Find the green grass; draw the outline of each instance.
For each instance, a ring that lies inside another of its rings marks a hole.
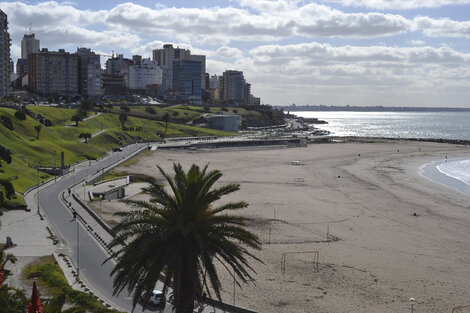
[[[36,280],[40,298],[47,296],[50,300],[43,301],[46,312],[61,312],[62,307],[66,302],[74,305],[63,312],[82,312],[105,313],[115,313],[119,311],[106,309],[102,304],[90,295],[86,293],[74,290],[69,286],[65,277],[60,267],[56,264],[53,256],[44,256],[32,263],[24,269],[23,274],[24,278],[28,281]]]
[[[52,177],[42,172],[38,174],[35,167],[39,164],[47,167],[60,166],[60,153],[64,152],[65,164],[72,164],[85,159],[92,159],[100,157],[113,148],[133,141],[133,137],[139,137],[143,140],[158,141],[162,139],[159,135],[165,132],[165,123],[160,121],[152,120],[130,116],[125,124],[126,127],[144,127],[139,131],[122,131],[118,114],[105,113],[85,121],[79,122],[78,126],[66,127],[65,125],[71,123],[70,118],[77,112],[74,110],[50,107],[34,106],[26,107],[33,112],[38,113],[53,122],[51,127],[42,126],[38,140],[34,127],[40,123],[28,116],[24,121],[17,119],[14,115],[14,110],[6,108],[0,108],[0,116],[6,116],[13,121],[14,131],[10,130],[0,123],[0,144],[11,150],[13,161],[10,165],[2,162],[3,166],[0,170],[0,179],[11,179],[16,191],[21,194],[28,188],[36,184],[38,180],[43,181]],[[209,129],[193,127],[180,124],[168,123],[168,128],[164,137],[177,137],[215,135],[219,136],[232,135],[232,133]],[[93,134],[103,129],[104,133],[90,139],[87,144],[79,142],[78,134],[86,132]],[[170,110],[179,110],[179,115],[184,115],[184,111],[176,108]],[[164,114],[164,109],[153,107],[159,110],[159,114]],[[19,195],[17,201],[25,203]],[[145,111],[144,107],[137,107],[141,109]],[[136,107],[131,107],[132,111]]]

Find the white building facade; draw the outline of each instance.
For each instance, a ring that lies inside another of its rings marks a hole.
[[[161,68],[157,66],[155,62],[154,62],[149,59],[144,59],[139,63],[135,64],[129,67],[128,82],[129,89],[140,90],[146,89],[146,86],[149,85],[162,84],[162,72]]]

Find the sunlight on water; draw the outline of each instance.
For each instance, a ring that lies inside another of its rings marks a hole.
[[[319,128],[330,131],[332,135],[339,136],[379,137],[394,138],[433,138],[470,140],[470,112],[355,112],[333,111],[329,112],[323,111],[301,111],[292,113],[302,117],[318,118],[329,123],[315,126]]]

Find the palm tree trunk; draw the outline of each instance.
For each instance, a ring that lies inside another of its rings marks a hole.
[[[193,313],[194,309],[194,302],[196,298],[196,292],[194,289],[194,285],[190,278],[191,276],[187,268],[190,265],[186,259],[186,262],[182,262],[182,267],[180,281],[179,285],[180,287],[179,294],[179,298],[175,306],[175,313]]]

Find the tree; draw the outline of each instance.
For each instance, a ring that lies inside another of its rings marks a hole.
[[[165,123],[165,133],[167,130],[168,126],[168,122],[169,122],[171,118],[169,113],[167,112],[163,115],[162,119]]]
[[[34,128],[36,132],[36,139],[39,139],[39,135],[41,131],[42,127],[42,126],[43,125],[39,124],[35,126],[34,127]]]
[[[10,271],[5,269],[6,262],[16,263],[17,259],[13,254],[5,254],[1,248],[0,251],[0,272],[1,276],[0,283],[0,312],[17,313],[24,313],[27,303],[27,299],[24,293],[21,291],[3,284],[3,281],[7,279],[10,275]]]
[[[86,141],[91,138],[91,136],[92,138],[91,133],[80,133],[79,136],[79,138],[83,138],[85,141],[85,143],[89,143]]]
[[[78,123],[82,121],[83,120],[81,114],[80,114],[76,113],[78,114],[73,115],[71,119],[71,120],[75,122],[75,126],[78,127]]]
[[[80,111],[85,113],[86,114],[94,108],[95,104],[94,102],[88,99],[82,99],[80,103],[79,111],[80,109]]]
[[[8,261],[9,262],[13,264],[17,262],[17,258],[15,255],[6,253],[5,254],[3,250],[0,250],[0,266],[3,270]],[[5,270],[5,272],[9,272],[7,271]]]
[[[120,113],[119,115],[119,119],[121,123],[123,131],[125,128],[125,124],[128,118],[128,117],[127,113]]]
[[[249,205],[245,201],[233,202],[215,206],[214,203],[223,196],[239,190],[239,184],[230,184],[218,187],[213,187],[223,174],[217,170],[207,172],[207,164],[202,170],[196,165],[192,165],[187,174],[180,164],[173,164],[175,174],[173,179],[158,167],[171,189],[171,194],[155,180],[151,181],[149,187],[143,190],[151,196],[150,202],[131,200],[123,201],[136,208],[145,209],[118,213],[123,219],[113,228],[116,235],[111,244],[116,250],[110,258],[117,258],[117,263],[112,272],[114,279],[114,294],[120,293],[126,286],[129,293],[133,292],[133,306],[135,307],[141,295],[149,295],[163,271],[165,275],[163,292],[167,292],[168,285],[173,284],[173,303],[176,313],[193,313],[195,299],[201,300],[201,296],[204,291],[211,295],[210,290],[214,290],[216,296],[220,299],[221,284],[215,266],[215,261],[223,262],[225,269],[230,269],[245,283],[252,278],[253,269],[247,257],[260,261],[247,247],[260,250],[261,244],[258,237],[244,228],[248,219],[241,216],[229,215],[227,211],[245,208]]]
[[[6,285],[2,285],[0,288],[0,313],[24,313],[28,303],[28,300],[25,294],[20,290],[10,287]]]
[[[11,150],[8,149],[1,145],[0,146],[0,161],[3,160],[8,164],[9,164],[13,161],[12,160],[11,154],[12,154]],[[1,161],[0,163],[0,168],[1,166]]]

